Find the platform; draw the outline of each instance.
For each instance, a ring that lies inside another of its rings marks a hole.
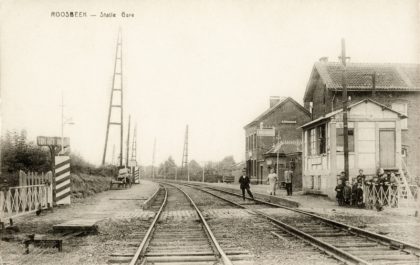
[[[98,232],[98,227],[97,223],[101,220],[99,219],[83,219],[77,218],[79,219],[75,219],[62,223],[53,226],[53,231],[56,232],[87,232],[94,233]]]

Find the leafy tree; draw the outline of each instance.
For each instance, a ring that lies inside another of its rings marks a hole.
[[[48,151],[36,145],[32,142],[27,142],[27,135],[26,131],[22,130],[19,135],[16,131],[10,132],[9,130],[1,141],[1,156],[2,172],[13,173],[17,172],[20,170],[26,171],[43,172],[50,170],[50,159]]]
[[[164,177],[168,179],[174,179],[175,177],[176,172],[177,168],[176,164],[174,160],[170,155],[167,160],[160,164],[158,168],[158,173],[159,177],[164,178]]]

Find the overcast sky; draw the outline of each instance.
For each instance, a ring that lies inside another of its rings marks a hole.
[[[118,27],[123,31],[123,63],[125,98],[125,125],[129,114],[138,127],[138,156],[142,164],[150,164],[152,159],[153,139],[157,138],[157,163],[171,155],[179,165],[182,158],[185,125],[189,124],[190,131],[189,144],[190,157],[198,161],[219,160],[228,155],[233,155],[238,162],[244,159],[244,126],[268,107],[270,96],[289,96],[301,103],[313,64],[321,57],[328,56],[330,61],[336,61],[340,51],[340,38],[346,38],[347,53],[353,62],[388,62],[419,63],[419,6],[417,1],[395,1],[277,0],[224,0],[206,1],[202,0],[88,1],[0,1],[0,78],[2,109],[2,131],[26,129],[31,139],[39,135],[60,136],[60,99],[63,90],[65,105],[65,116],[73,118],[75,125],[65,127],[65,135],[71,138],[72,151],[77,152],[93,163],[99,164],[102,157]],[[85,11],[89,18],[52,18],[51,11]],[[99,18],[100,12],[115,12],[118,18]],[[122,11],[134,14],[134,18],[119,18]],[[108,161],[110,157],[115,138],[111,137]]]

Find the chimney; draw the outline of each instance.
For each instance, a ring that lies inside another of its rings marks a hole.
[[[271,108],[277,104],[281,99],[281,97],[279,96],[270,96],[270,108]]]
[[[325,63],[329,62],[328,61],[328,57],[322,57],[318,59],[320,60],[318,61]]]

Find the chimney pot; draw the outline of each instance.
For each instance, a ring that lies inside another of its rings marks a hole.
[[[277,104],[281,99],[281,97],[279,96],[270,96],[270,108],[271,108]]]

